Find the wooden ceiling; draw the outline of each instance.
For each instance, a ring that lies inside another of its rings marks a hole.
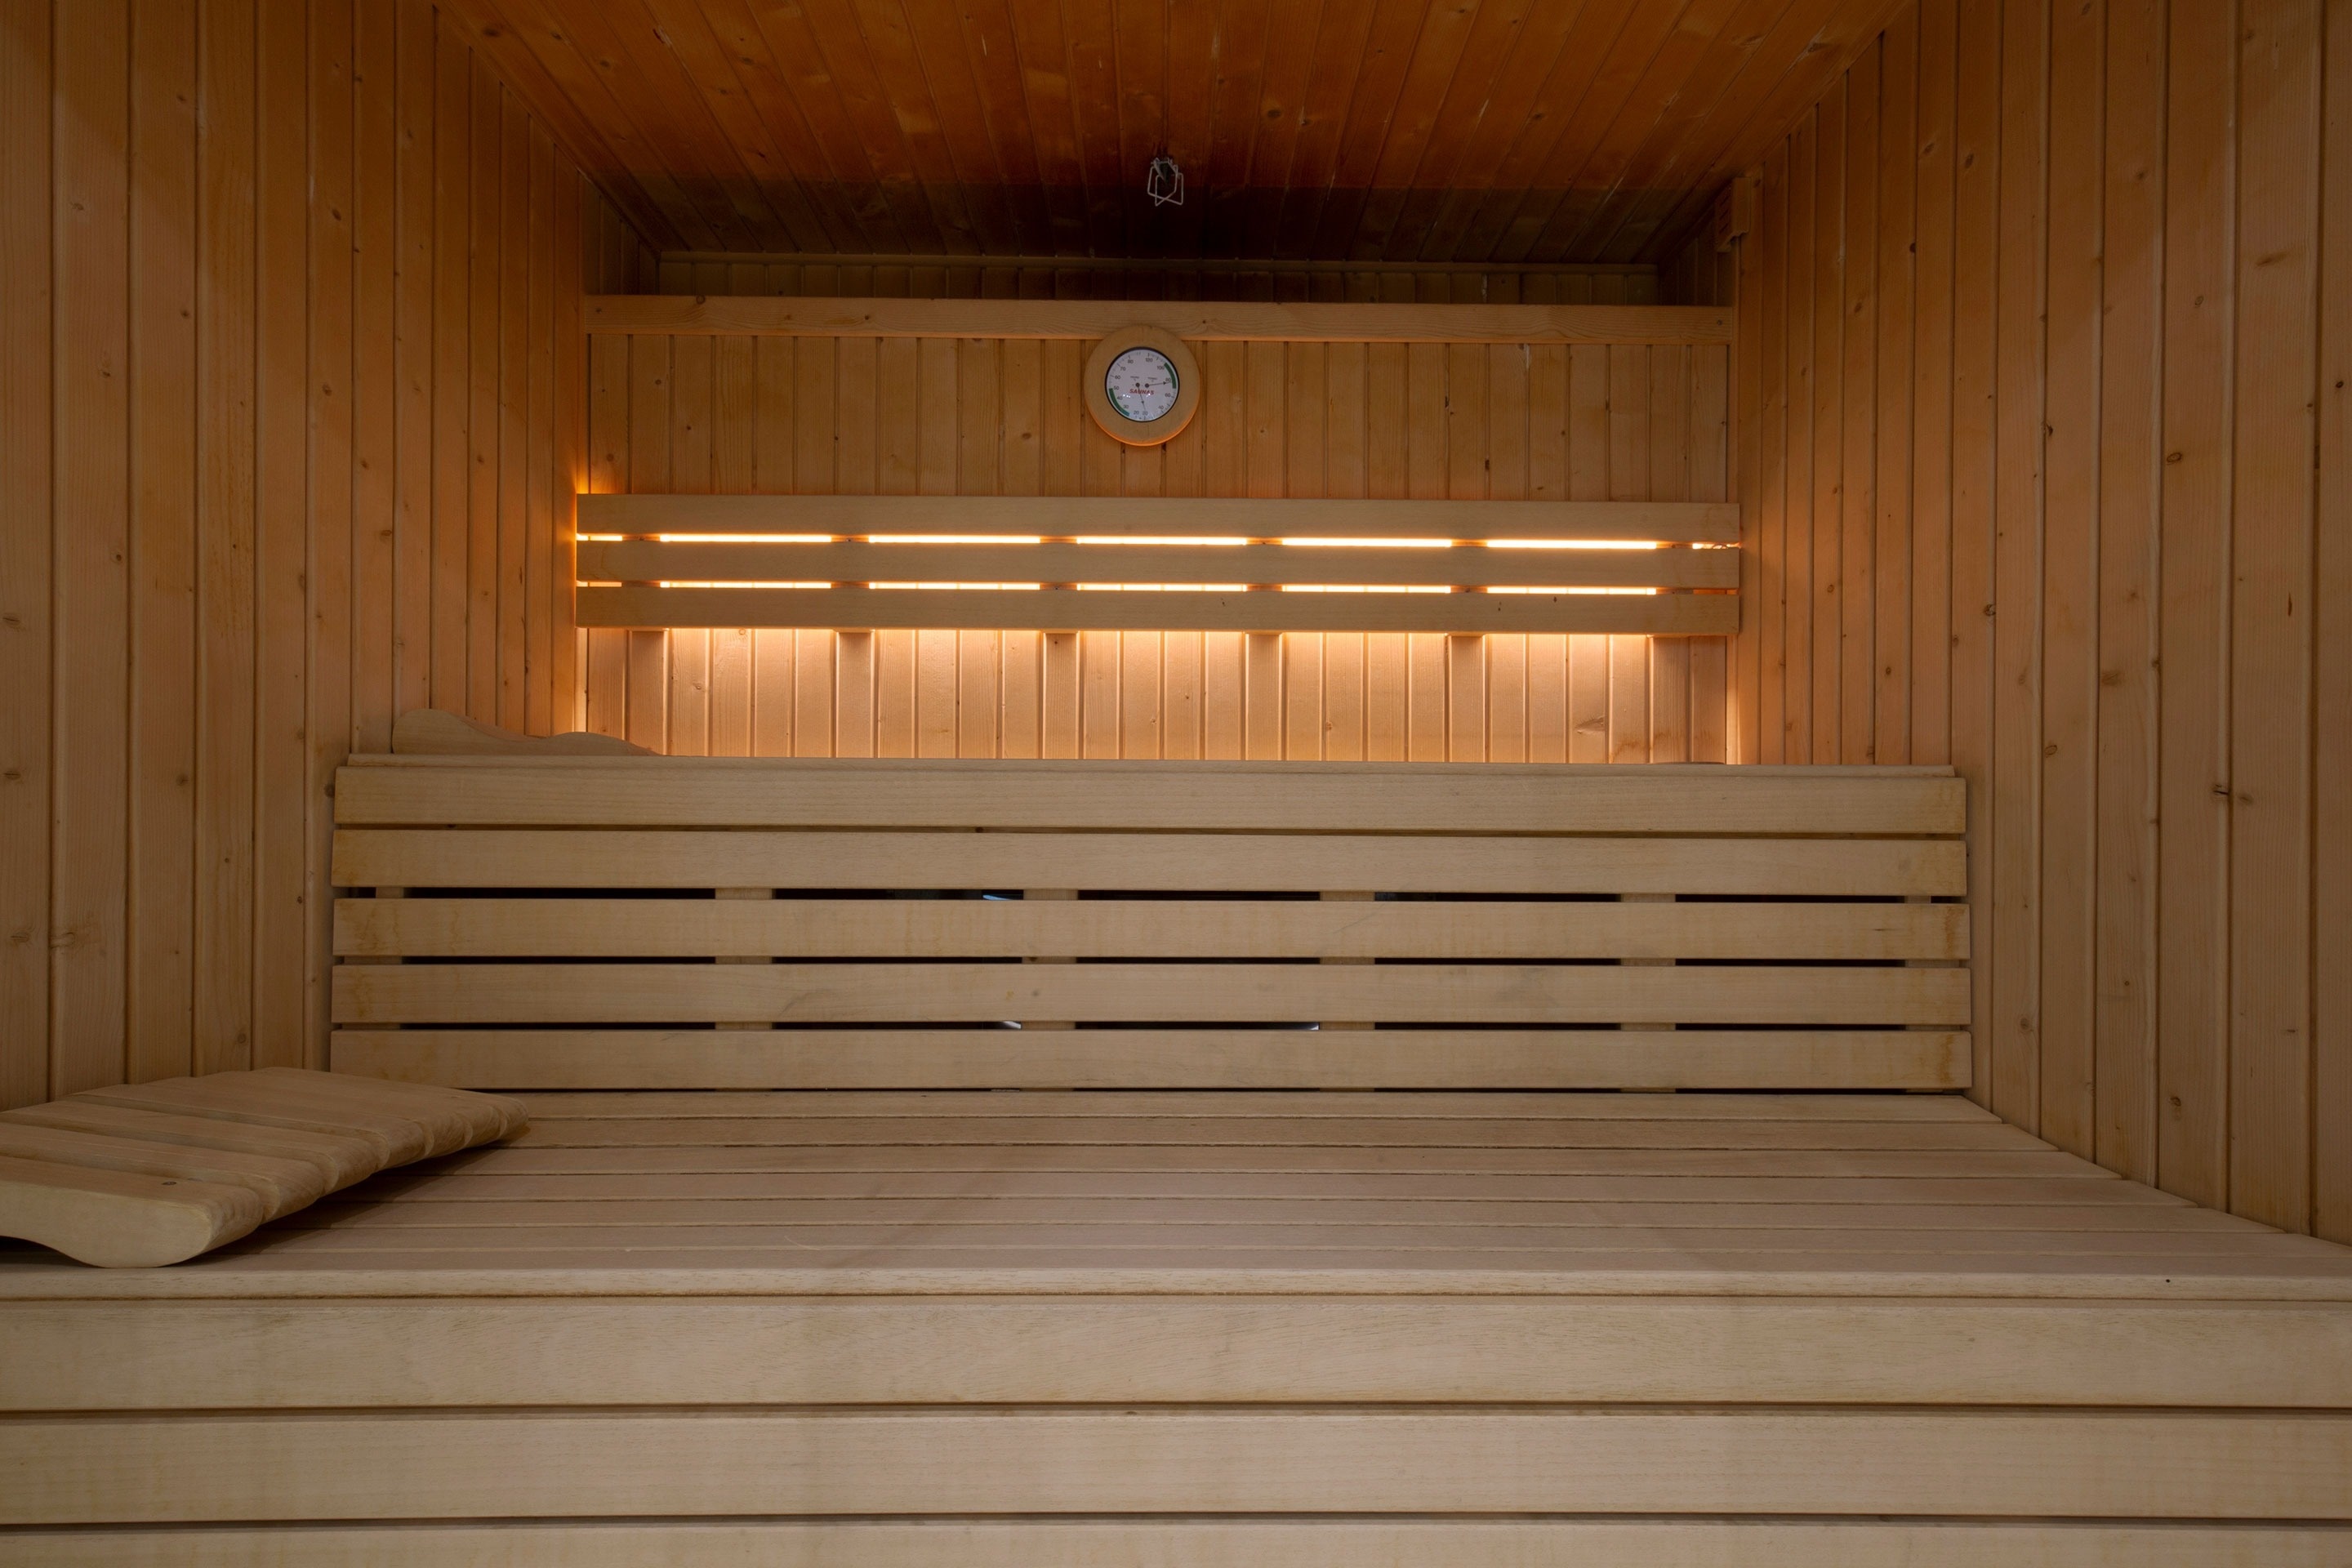
[[[1655,260],[1699,219],[1721,182],[1755,163],[1883,25],[1891,0],[442,0],[659,249],[1516,262]],[[1155,210],[1142,191],[1147,163],[1164,150],[1184,168],[1187,201]]]

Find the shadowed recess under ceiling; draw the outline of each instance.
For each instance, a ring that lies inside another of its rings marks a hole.
[[[1714,191],[1759,157],[1879,29],[1886,0],[473,0],[447,6],[659,249],[1526,262],[1660,260],[1703,218]],[[1165,152],[1185,170],[1187,200],[1156,208],[1144,189],[1147,166]]]

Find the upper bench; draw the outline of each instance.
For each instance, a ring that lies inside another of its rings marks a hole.
[[[1947,769],[404,757],[357,757],[338,775],[335,855],[336,909],[332,1064],[337,1069],[482,1088],[898,1088],[940,1087],[1960,1089],[1969,1082],[1963,783]]]

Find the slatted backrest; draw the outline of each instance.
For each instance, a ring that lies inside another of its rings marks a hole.
[[[383,757],[356,759],[338,775],[337,815],[333,1065],[344,1069],[480,1088],[1235,1087],[1950,1089],[1969,1082],[1963,783],[1947,770]]]

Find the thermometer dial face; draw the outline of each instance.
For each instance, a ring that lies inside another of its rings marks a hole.
[[[1148,423],[1166,416],[1176,405],[1180,392],[1177,368],[1164,353],[1150,347],[1136,347],[1118,354],[1111,363],[1105,375],[1105,392],[1114,410],[1125,419],[1138,423]]]

